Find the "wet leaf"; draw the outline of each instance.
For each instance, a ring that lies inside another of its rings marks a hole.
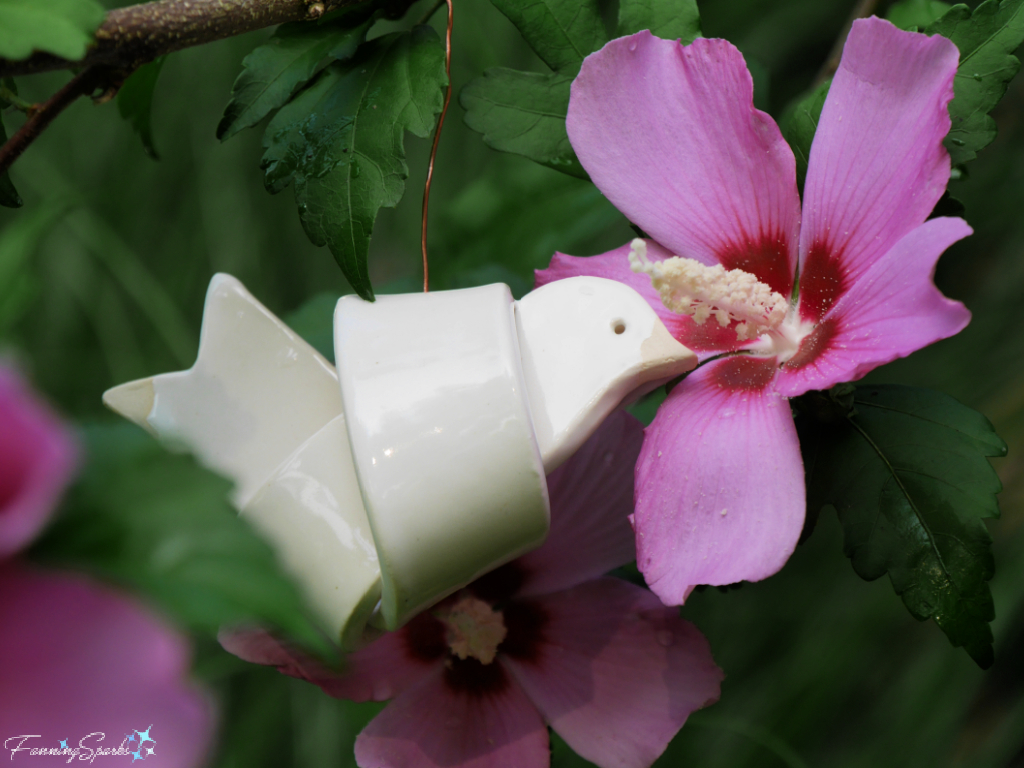
[[[272,112],[285,104],[325,66],[333,60],[347,60],[353,56],[377,18],[376,14],[356,21],[347,16],[328,23],[314,24],[299,22],[281,25],[266,43],[253,50],[242,62],[243,69],[233,85],[231,99],[217,128],[217,136],[222,142],[244,129],[255,125]]]
[[[275,193],[292,184],[305,232],[316,245],[328,245],[353,289],[366,300],[374,298],[366,264],[370,237],[379,208],[395,206],[402,197],[408,172],[404,147],[405,130],[424,138],[432,130],[443,103],[443,88],[446,83],[443,46],[432,28],[420,26],[409,32],[390,34],[365,43],[351,61],[331,63],[309,87],[281,109],[268,126],[264,138],[265,153],[261,162],[268,191]]]
[[[1002,487],[987,457],[1006,455],[1006,447],[985,417],[942,393],[915,387],[846,385],[850,402],[834,397],[822,409],[802,408],[801,438],[807,474],[809,514],[828,506],[836,508],[844,533],[844,549],[858,575],[868,581],[886,575],[912,615],[919,620],[933,618],[954,646],[962,646],[979,665],[986,669],[993,661],[991,622],[995,614],[989,585],[995,569],[990,535],[982,519],[999,516],[996,495]]]
[[[966,5],[957,5],[925,30],[930,34],[940,34],[955,42],[960,52],[960,62],[954,84],[955,96],[949,107],[952,125],[945,142],[954,165],[960,165],[974,159],[978,151],[993,142],[997,131],[995,122],[988,114],[1004,95],[1010,81],[1020,68],[1020,61],[1012,54],[1024,40],[1024,0],[987,0],[972,12]]]

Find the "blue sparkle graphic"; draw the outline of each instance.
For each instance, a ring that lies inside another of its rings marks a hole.
[[[63,750],[68,748],[68,744],[66,739],[64,740],[60,740],[60,746]]]
[[[144,731],[135,731],[136,734],[138,734],[140,747],[146,743],[147,741],[151,742],[156,743],[154,739],[150,737],[150,732],[153,726],[151,725]]]
[[[142,760],[144,759],[140,753],[140,751],[136,751],[131,753],[133,757],[133,763],[137,760]]]
[[[133,733],[126,736],[127,739],[130,744],[132,744],[135,742],[135,738],[134,731]]]

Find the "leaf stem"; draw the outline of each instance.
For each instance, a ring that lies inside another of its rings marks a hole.
[[[109,85],[113,79],[118,86],[125,77],[107,67],[92,66],[85,69],[74,77],[46,101],[33,110],[24,124],[0,148],[0,175],[7,171],[13,163],[57,116],[81,96],[92,94],[97,89]]]
[[[443,125],[450,100],[451,92],[451,45],[453,22],[453,0],[440,0],[446,3],[448,8],[445,47],[445,66],[447,81],[443,106],[439,118],[432,145],[425,183],[422,210],[421,233],[421,245],[423,269],[423,289],[425,293],[429,291],[429,276],[427,239],[428,217],[428,207],[434,164]]]
[[[2,82],[0,82],[0,102],[6,101],[11,106],[27,114],[31,113],[36,107],[36,105],[21,98],[14,91],[9,88]]]

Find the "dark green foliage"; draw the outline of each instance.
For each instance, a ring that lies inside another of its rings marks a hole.
[[[931,390],[895,385],[868,386],[841,385],[827,395],[814,393],[800,400],[801,434],[807,477],[809,514],[829,505],[837,510],[844,534],[844,549],[859,576],[870,581],[888,573],[894,589],[917,620],[934,619],[954,646],[961,646],[985,669],[993,662],[991,622],[996,614],[988,584],[994,573],[991,539],[983,519],[999,516],[995,496],[1002,486],[986,457],[1005,455],[1006,447],[985,417],[946,395]]]
[[[802,191],[808,167],[810,152],[822,109],[832,80],[827,80],[798,101],[787,110],[781,121],[781,129],[795,156],[798,186]]]
[[[899,28],[907,30],[915,30],[924,28],[941,18],[950,8],[949,4],[940,0],[901,0],[892,5],[886,13],[886,18]]]
[[[262,162],[267,190],[277,193],[292,183],[305,232],[316,245],[328,245],[354,290],[363,298],[374,298],[367,269],[367,257],[372,227],[380,207],[394,207],[402,197],[408,172],[404,147],[404,134],[407,130],[420,137],[428,136],[442,107],[445,83],[444,51],[436,32],[422,25],[411,32],[390,34],[367,42],[350,62],[334,62],[305,90],[278,112],[266,129]]]
[[[38,281],[29,269],[29,264],[40,243],[58,220],[62,218],[70,206],[66,201],[58,199],[46,201],[21,215],[12,223],[0,231],[0,339],[9,327],[25,313],[40,291]]]
[[[483,76],[470,82],[461,92],[460,103],[466,111],[465,121],[469,127],[482,133],[485,142],[495,150],[526,156],[541,164],[580,178],[588,178],[569,143],[565,125],[571,82],[575,74],[525,72],[499,67],[488,69]]]
[[[517,27],[524,39],[544,63],[554,71],[577,69],[585,56],[603,46],[608,40],[596,0],[492,0],[493,4]]]
[[[43,51],[72,60],[82,59],[95,31],[103,20],[105,13],[103,6],[93,0],[0,0],[0,58],[19,59],[27,58],[34,51]]]
[[[552,72],[543,74],[494,67],[467,85],[460,94],[460,103],[466,111],[465,119],[468,126],[483,135],[484,141],[494,149],[524,156],[544,165],[581,178],[587,178],[570,145],[565,126],[571,84],[586,56],[609,41],[596,0],[492,0],[495,6],[515,24],[525,40]],[[695,0],[622,0],[616,33],[621,37],[647,28],[659,36],[688,43],[700,35],[699,16]]]
[[[291,580],[282,574],[269,547],[237,514],[228,501],[230,482],[199,466],[189,455],[172,454],[132,425],[119,424],[115,427],[91,427],[85,433],[89,461],[82,478],[72,491],[63,511],[30,553],[33,558],[51,565],[87,570],[140,591],[184,626],[213,634],[223,624],[254,622],[274,627],[324,653],[330,648],[307,616],[303,600]]]
[[[655,36],[671,40],[679,39],[686,45],[701,35],[700,20],[696,0],[677,0],[670,2],[663,0],[623,0],[620,5],[617,36],[629,35],[644,29],[650,30]]]
[[[972,12],[967,5],[957,5],[925,30],[930,34],[941,34],[954,42],[960,50],[960,63],[954,84],[955,96],[949,107],[952,125],[945,142],[954,165],[960,165],[974,159],[978,151],[992,142],[996,135],[996,124],[988,114],[1004,95],[1010,81],[1020,68],[1020,61],[1012,54],[1024,39],[1024,0],[987,0]]]
[[[162,67],[166,57],[160,57],[142,66],[127,79],[117,95],[117,102],[120,115],[132,125],[139,137],[147,154],[154,159],[160,159],[153,141],[151,120],[152,116],[152,105],[155,87]]]
[[[332,60],[346,60],[352,57],[376,19],[373,15],[353,25],[346,17],[318,25],[301,22],[286,24],[279,26],[267,43],[253,50],[242,62],[243,69],[232,87],[232,97],[217,128],[217,138],[225,140],[242,130],[256,124],[272,112],[282,106],[318,72]]]

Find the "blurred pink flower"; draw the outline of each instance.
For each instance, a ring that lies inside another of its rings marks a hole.
[[[187,682],[189,652],[185,639],[133,599],[80,575],[41,570],[8,558],[31,541],[47,521],[75,470],[77,453],[72,435],[12,370],[0,367],[0,736],[10,756],[36,748],[59,748],[61,739],[82,758],[91,749],[116,749],[129,734],[152,725],[152,755],[142,754],[154,768],[186,768],[200,764],[212,734],[213,719],[207,698]],[[51,756],[30,755],[36,765],[68,764],[70,753]]]
[[[787,398],[860,378],[872,369],[962,330],[971,316],[961,304],[945,298],[931,282],[936,262],[946,248],[972,231],[960,218],[927,219],[950,179],[950,159],[942,144],[951,124],[947,109],[958,64],[958,48],[946,38],[900,31],[887,21],[872,18],[855,21],[823,109],[810,156],[802,206],[797,191],[794,155],[772,118],[752,106],[752,81],[738,50],[725,40],[699,39],[687,47],[642,33],[613,41],[587,58],[572,88],[567,124],[570,140],[584,168],[608,199],[652,238],[645,243],[654,273],[674,254],[694,260],[692,273],[714,265],[751,274],[775,294],[775,322],[758,338],[748,341],[750,325],[743,316],[678,314],[666,308],[647,275],[631,271],[628,246],[589,259],[556,254],[549,268],[537,273],[538,285],[584,273],[625,281],[647,298],[674,336],[707,361],[673,389],[646,433],[637,468],[636,528],[638,564],[652,590],[668,604],[681,604],[694,586],[763,579],[780,569],[795,548],[805,517],[804,477],[800,449]],[[693,313],[686,298],[677,307]],[[799,274],[799,298],[791,301]]]
[[[250,661],[277,666],[284,673],[316,683],[332,696],[360,701],[394,699],[356,739],[356,760],[364,768],[508,768],[542,768],[550,762],[547,725],[551,725],[580,755],[604,768],[639,768],[652,764],[693,711],[718,700],[721,675],[700,632],[642,588],[601,574],[634,559],[634,541],[627,518],[632,506],[632,470],[641,442],[641,425],[625,413],[612,415],[576,455],[549,477],[552,515],[551,535],[543,546],[494,571],[414,619],[407,626],[348,656],[346,671],[335,674],[258,630],[222,631],[221,642],[229,650]]]

